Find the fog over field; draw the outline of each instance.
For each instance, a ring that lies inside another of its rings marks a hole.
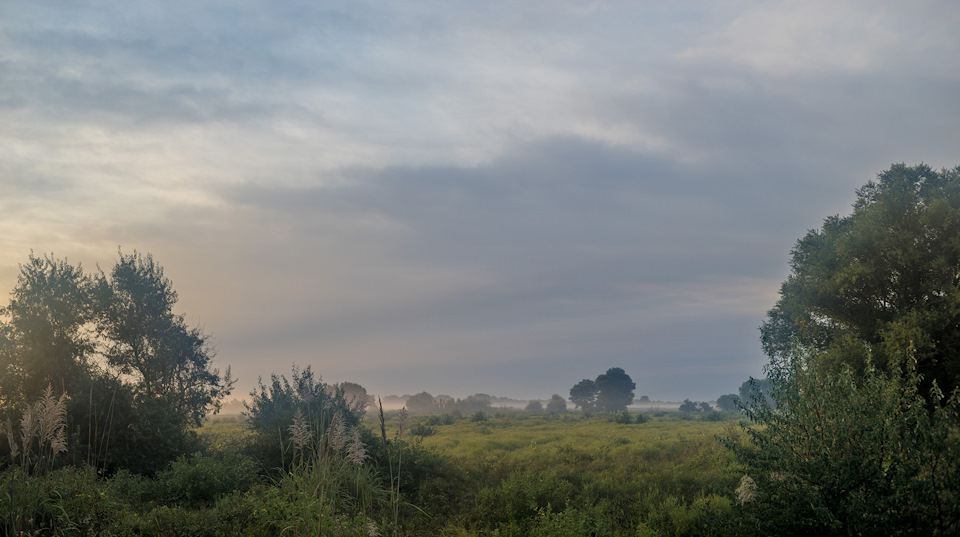
[[[621,366],[653,401],[712,400],[763,372],[758,328],[789,271],[788,255],[796,240],[829,215],[849,213],[856,189],[895,162],[943,167],[960,164],[960,5],[953,1],[616,2],[446,2],[88,1],[55,3],[7,0],[0,6],[0,290],[10,291],[29,252],[65,257],[90,272],[113,265],[118,251],[152,253],[180,294],[176,310],[214,337],[220,368],[229,364],[239,381],[234,396],[244,397],[260,377],[308,364],[328,382],[355,381],[376,394],[444,393],[460,398],[478,392],[521,399],[566,395],[575,382]]]

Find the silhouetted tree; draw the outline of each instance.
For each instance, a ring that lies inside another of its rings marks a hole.
[[[563,413],[567,412],[567,406],[566,402],[563,397],[558,394],[553,394],[550,400],[546,406],[546,411],[551,414]]]
[[[599,390],[594,380],[584,379],[571,388],[570,393],[570,401],[576,406],[587,412],[593,411],[596,407],[596,400]]]
[[[9,305],[0,313],[0,412],[10,416],[18,404],[36,398],[49,383],[59,393],[70,393],[67,409],[68,427],[72,434],[69,455],[73,460],[111,469],[123,467],[139,472],[152,473],[184,451],[196,448],[191,429],[210,408],[216,409],[233,386],[228,373],[223,375],[211,368],[212,354],[205,335],[185,324],[182,316],[171,312],[177,296],[158,264],[136,253],[122,255],[110,274],[101,273],[93,278],[84,275],[81,267],[50,256],[38,257],[31,254],[26,264],[20,266],[20,274]]]
[[[739,398],[736,394],[725,394],[718,397],[716,404],[717,408],[721,410],[730,412],[738,410],[738,406]]]
[[[544,411],[544,407],[541,401],[537,400],[532,400],[526,405],[525,410],[526,412],[535,413],[541,413]]]
[[[685,399],[679,407],[679,411],[682,412],[694,413],[698,411],[699,407],[697,403],[692,401],[689,399]]]
[[[609,368],[607,372],[598,376],[595,382],[598,392],[596,398],[596,405],[599,410],[611,412],[622,411],[633,402],[636,385],[622,368]]]
[[[437,404],[433,396],[427,392],[421,392],[407,398],[405,405],[410,412],[417,413],[430,413],[440,411],[441,409]]]
[[[206,337],[199,329],[188,327],[182,315],[175,314],[172,309],[178,298],[170,280],[164,277],[163,268],[156,264],[150,254],[143,256],[136,251],[129,255],[120,254],[119,260],[108,277],[102,273],[95,280],[99,332],[106,340],[105,356],[109,364],[129,378],[137,400],[160,399],[187,424],[199,426],[202,418],[211,409],[217,410],[223,398],[232,388],[229,369],[223,375],[211,366],[215,354]]]

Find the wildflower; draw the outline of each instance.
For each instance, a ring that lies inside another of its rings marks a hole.
[[[741,479],[740,485],[738,486],[736,490],[738,498],[737,502],[740,506],[751,502],[756,499],[757,490],[757,486],[753,479],[745,474]]]
[[[305,447],[311,436],[310,429],[305,417],[300,409],[298,407],[292,423],[289,429],[295,449],[302,449]]]

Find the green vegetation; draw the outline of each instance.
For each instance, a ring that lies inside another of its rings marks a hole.
[[[793,248],[790,277],[781,286],[781,296],[761,329],[764,351],[775,360],[789,355],[796,343],[817,352],[836,371],[849,364],[859,374],[869,363],[883,371],[900,371],[906,359],[915,359],[928,388],[934,380],[947,391],[960,386],[960,204],[960,166],[950,170],[936,171],[925,165],[911,166],[895,165],[858,190],[852,215],[827,217],[821,229],[808,232]]]
[[[678,413],[633,414],[627,411],[635,385],[620,367],[575,385],[569,395],[583,413],[568,413],[562,396],[529,405],[526,412],[494,408],[485,393],[457,399],[417,394],[407,402],[421,413],[410,418],[406,410],[365,419],[366,390],[355,384],[327,385],[307,367],[256,386],[243,419],[211,421],[198,428],[203,410],[218,407],[233,383],[211,368],[206,338],[170,310],[177,296],[150,256],[123,256],[111,274],[88,277],[65,261],[30,256],[0,324],[0,535],[149,535],[508,536],[959,535],[960,529],[960,413],[956,346],[960,333],[960,169],[937,173],[925,167],[895,166],[861,189],[853,217],[828,219],[823,232],[811,232],[794,251],[793,272],[763,328],[764,346],[771,358],[766,379],[751,379],[716,404],[685,400]]]
[[[633,402],[636,385],[622,368],[610,368],[605,373],[598,376],[595,380],[583,379],[570,389],[570,400],[577,407],[587,412],[596,410],[610,412],[622,411]]]
[[[622,415],[530,415],[519,412],[499,412],[480,422],[468,417],[434,420],[434,434],[411,438],[401,428],[399,415],[385,415],[381,439],[369,433],[380,428],[377,418],[368,418],[349,438],[362,438],[363,455],[333,446],[332,426],[322,433],[305,422],[291,424],[290,468],[283,472],[265,472],[249,448],[258,442],[248,423],[233,420],[206,424],[197,430],[205,448],[198,453],[178,459],[150,478],[123,471],[108,476],[86,467],[29,473],[14,465],[0,475],[0,512],[10,512],[1,524],[5,531],[65,535],[260,535],[316,535],[319,527],[325,535],[460,535],[612,535],[705,535],[713,531],[733,507],[735,489],[744,470],[716,437],[731,429],[732,424],[667,418],[622,420]]]

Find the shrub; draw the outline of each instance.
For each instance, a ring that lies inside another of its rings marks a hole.
[[[309,366],[301,371],[294,366],[290,381],[284,376],[271,375],[271,384],[267,386],[260,381],[257,388],[251,392],[251,400],[246,406],[247,427],[254,433],[249,450],[266,470],[289,468],[293,461],[292,423],[298,411],[312,431],[319,433],[326,432],[337,415],[345,427],[355,427],[365,412],[365,401],[348,402],[342,388],[328,386],[315,376]]]
[[[927,399],[920,394],[921,379],[912,360],[906,361],[903,374],[886,375],[868,365],[860,376],[847,369],[835,374],[822,365],[817,356],[797,351],[782,362],[769,366],[777,409],[762,400],[744,410],[748,417],[761,427],[748,427],[751,444],[728,441],[740,460],[749,466],[749,476],[756,485],[756,501],[745,503],[741,509],[744,519],[765,533],[783,535],[813,533],[824,535],[856,534],[891,535],[954,535],[960,528],[960,438],[958,434],[958,394],[945,398],[934,383]]]

